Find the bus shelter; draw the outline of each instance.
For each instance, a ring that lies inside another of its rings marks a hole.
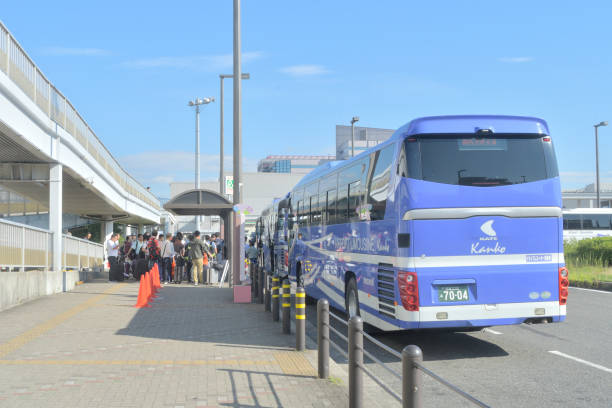
[[[224,244],[226,249],[225,253],[230,266],[231,265],[232,245],[233,204],[223,196],[211,190],[199,189],[193,189],[184,192],[174,197],[163,206],[164,209],[178,216],[220,216],[223,222],[223,234]],[[230,287],[233,279],[229,278]],[[231,274],[231,266],[229,269]]]

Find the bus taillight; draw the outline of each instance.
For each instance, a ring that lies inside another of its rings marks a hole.
[[[402,304],[405,309],[409,311],[418,311],[419,309],[418,285],[417,274],[414,272],[403,272],[399,271],[398,274],[398,283],[400,296]]]
[[[565,267],[559,267],[559,305],[566,305],[568,296],[569,276],[568,269]]]
[[[284,253],[284,262],[286,267],[288,267],[289,266],[288,253],[286,250]]]

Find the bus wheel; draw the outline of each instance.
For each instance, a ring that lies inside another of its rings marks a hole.
[[[346,288],[345,299],[345,307],[346,313],[348,318],[355,316],[360,316],[360,312],[358,295],[357,286],[356,282],[354,278],[350,278]]]

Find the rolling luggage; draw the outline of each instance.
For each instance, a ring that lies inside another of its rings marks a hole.
[[[138,259],[134,261],[133,272],[134,278],[138,281],[140,280],[140,276],[146,273],[147,272],[148,262],[146,259]]]
[[[114,281],[123,281],[124,279],[124,263],[118,263],[111,265],[111,266],[109,274],[109,280]]]

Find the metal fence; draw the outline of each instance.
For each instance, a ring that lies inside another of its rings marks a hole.
[[[329,302],[325,299],[319,299],[317,306],[318,346],[318,378],[327,378],[329,374],[329,348],[332,347],[348,360],[349,378],[349,408],[363,408],[363,377],[364,373],[400,403],[405,408],[422,408],[422,385],[421,372],[427,375],[477,406],[484,408],[490,408],[487,405],[445,380],[422,365],[422,351],[418,346],[412,345],[406,346],[400,353],[386,345],[364,332],[362,319],[358,316],[353,316],[348,321],[329,311]],[[397,371],[390,367],[364,348],[364,336],[369,341],[402,361],[402,372]],[[401,396],[367,367],[364,363],[364,356],[377,364],[402,383],[402,392]],[[334,319],[347,327],[347,336],[330,325],[330,317]],[[330,332],[342,339],[349,345],[347,351],[330,339]]]
[[[160,207],[156,198],[124,170],[106,148],[70,102],[50,82],[9,32],[7,28],[0,21],[0,71],[4,72],[41,110],[44,114],[69,133],[114,180],[130,195],[159,211]]]
[[[0,270],[5,271],[47,270],[51,268],[53,261],[53,254],[52,233],[47,230],[16,223],[0,219]],[[70,269],[79,270],[103,265],[104,259],[103,245],[67,235],[63,235],[62,269]]]

